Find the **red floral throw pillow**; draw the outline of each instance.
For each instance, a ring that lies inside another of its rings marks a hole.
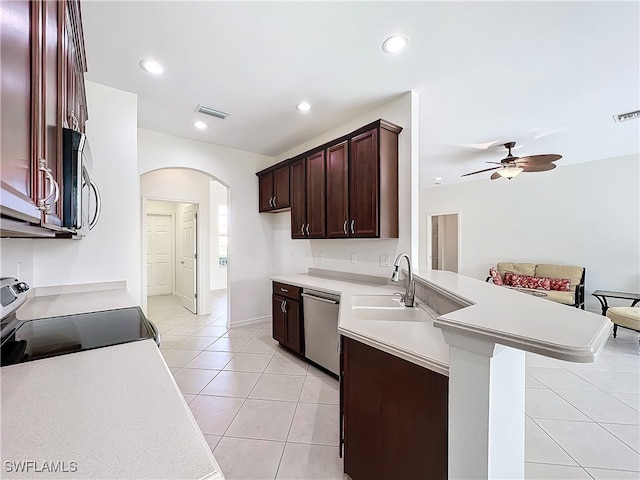
[[[550,281],[550,288],[551,290],[560,291],[570,291],[570,287],[571,281],[570,279],[561,279],[551,278]]]
[[[550,290],[551,280],[550,278],[542,277],[538,277],[516,274],[509,272],[505,272],[505,281],[506,285],[522,288]]]
[[[495,267],[490,267],[489,272],[491,277],[494,284],[499,286],[503,285],[503,281]]]

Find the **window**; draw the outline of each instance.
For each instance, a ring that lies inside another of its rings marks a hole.
[[[226,267],[227,265],[228,239],[227,206],[225,205],[219,205],[218,210],[218,262],[220,267]]]

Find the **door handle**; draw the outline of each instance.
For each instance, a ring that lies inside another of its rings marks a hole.
[[[180,261],[180,263],[184,265],[186,263],[184,261]]]
[[[304,229],[304,222],[301,227],[301,233],[304,237],[305,234]]]
[[[349,235],[348,234],[347,226],[348,220],[345,220],[343,226],[343,230],[345,235]]]
[[[52,170],[47,167],[47,162],[44,158],[39,160],[39,170],[44,173],[46,178],[49,182],[49,188],[45,195],[46,197],[38,199],[38,208],[46,213],[51,213],[51,208],[59,199],[59,187],[52,174]],[[54,197],[53,201],[49,203],[46,201],[53,195]]]
[[[275,197],[270,197],[269,202],[270,206],[273,207],[275,206],[273,202],[274,198]]]
[[[287,314],[287,305],[286,300],[283,300],[282,307],[283,305],[283,313]]]
[[[355,230],[354,228],[355,224],[355,220],[352,219],[351,222],[350,226],[351,228],[351,233],[352,235],[355,234]]]
[[[102,204],[101,200],[101,196],[97,186],[91,179],[89,184],[95,195],[96,203],[96,209],[93,217],[88,226],[89,230],[92,230],[98,222],[101,212],[101,208]]]
[[[307,223],[306,230],[306,235],[309,236],[309,225],[311,224]]]
[[[277,203],[276,205],[276,198],[274,195],[273,200],[273,207],[276,207]]]

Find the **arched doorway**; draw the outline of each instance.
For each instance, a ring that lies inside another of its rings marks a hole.
[[[200,315],[228,316],[228,271],[229,267],[227,234],[228,202],[228,187],[207,173],[188,168],[166,168],[148,172],[140,176],[140,188],[142,200],[142,234],[143,260],[142,271],[143,307],[146,312],[148,296],[165,295],[177,297],[188,312]]]

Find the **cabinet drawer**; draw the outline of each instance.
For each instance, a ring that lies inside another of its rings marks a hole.
[[[300,299],[302,291],[302,288],[282,283],[277,282],[273,282],[273,294],[277,295],[290,298],[296,300]]]

